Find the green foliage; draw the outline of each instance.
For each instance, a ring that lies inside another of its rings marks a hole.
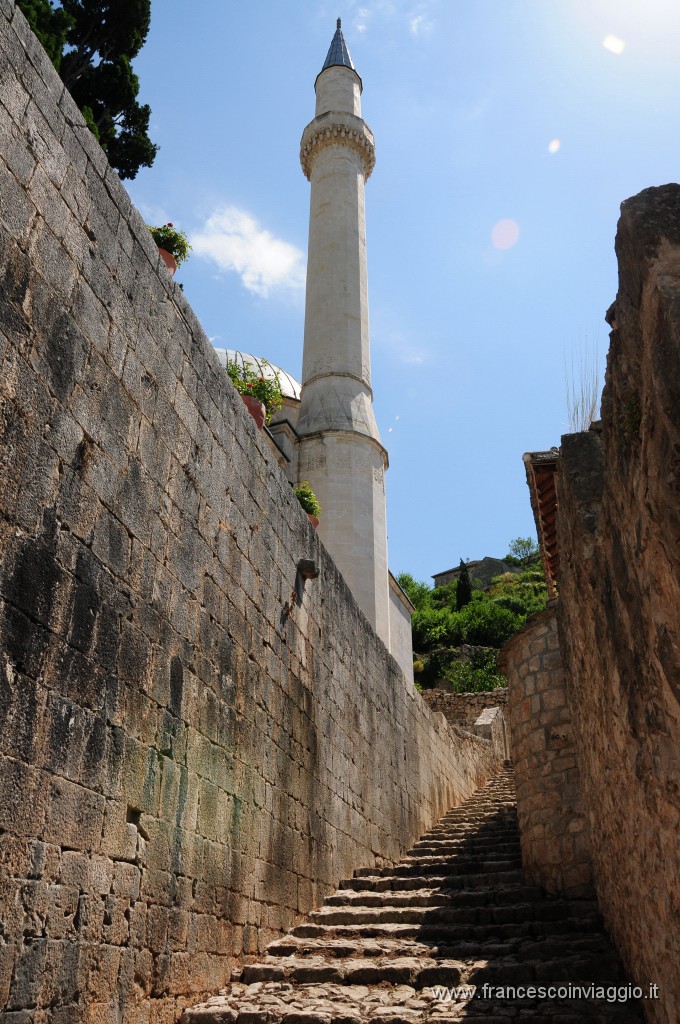
[[[146,39],[150,22],[150,0],[63,0],[60,8],[54,9],[48,0],[18,0],[19,5],[47,52],[112,165],[123,178],[133,179],[141,166],[151,166],[159,149],[148,138],[150,107],[137,102],[139,82],[130,65]]]
[[[457,661],[451,661],[444,671],[443,679],[449,683],[453,692],[474,692],[489,691],[506,685],[505,677],[499,672],[497,665],[497,650],[480,648],[473,652],[469,662]]]
[[[398,583],[407,595],[416,609],[430,605],[430,600],[432,593],[432,587],[428,584],[424,582],[417,582],[409,573],[401,573],[396,578]]]
[[[149,230],[156,245],[171,254],[175,259],[178,266],[187,259],[192,247],[189,243],[186,233],[175,228],[172,222],[168,223],[160,227],[149,226]]]
[[[412,618],[414,659],[424,664],[418,680],[427,688],[441,679],[462,690],[491,689],[505,683],[494,662],[498,648],[524,625],[528,616],[544,608],[548,599],[541,563],[533,562],[520,573],[507,573],[494,579],[488,590],[472,589],[470,601],[457,610],[457,583],[435,588],[417,582],[408,574],[402,574],[397,578],[416,608]],[[491,652],[483,656],[473,653],[471,660],[460,660],[459,649],[464,644]]]
[[[511,560],[516,563],[523,564],[527,564],[533,560],[535,560],[539,553],[538,544],[530,537],[525,538],[519,537],[511,541],[509,545],[509,556],[506,556],[507,560]]]
[[[526,620],[526,616],[516,614],[493,601],[475,601],[464,607],[459,614],[464,640],[467,644],[499,648],[511,636],[523,626]]]
[[[270,422],[272,414],[282,406],[282,394],[279,375],[275,372],[273,377],[261,377],[249,364],[242,364],[234,360],[229,360],[227,366],[227,373],[237,391],[241,394],[248,395],[255,398],[266,406],[266,423]],[[271,368],[271,364],[265,360],[261,360],[262,364]]]
[[[456,603],[456,611],[460,611],[472,600],[472,585],[468,568],[461,557],[460,560],[455,599]]]
[[[310,485],[307,481],[301,481],[299,485],[294,488],[294,492],[305,512],[318,518],[321,511],[321,506],[315,494]]]
[[[72,21],[63,9],[59,8],[55,9],[49,0],[17,0],[18,5],[58,72],[59,70],[68,32],[72,25]]]
[[[497,668],[497,650],[493,648],[476,648],[466,652],[466,656],[462,658],[459,648],[441,646],[422,656],[423,669],[418,675],[418,681],[424,690],[438,683],[444,682],[455,692],[471,692],[492,690],[506,685],[506,680]]]
[[[516,575],[510,574],[495,578],[486,593],[499,606],[526,617],[544,609],[547,601],[547,593],[544,573],[540,564],[530,566],[521,573]]]

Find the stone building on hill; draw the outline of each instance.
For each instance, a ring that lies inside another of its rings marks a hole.
[[[508,573],[520,573],[523,567],[501,559],[486,556],[481,560],[470,560],[466,564],[473,584],[484,589],[491,585],[491,581],[496,577]],[[460,573],[460,566],[456,566],[448,570],[433,575],[434,586],[438,587],[450,582],[457,580]]]

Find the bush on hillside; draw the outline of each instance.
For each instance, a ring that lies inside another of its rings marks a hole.
[[[495,654],[502,644],[524,626],[528,617],[546,607],[547,591],[541,564],[533,561],[520,574],[507,573],[494,579],[487,590],[473,589],[470,602],[457,611],[457,581],[435,588],[416,580],[409,574],[401,574],[397,579],[416,608],[412,621],[414,657],[425,666],[418,678],[425,688],[443,680],[458,690],[490,689],[505,683],[496,666]],[[492,650],[493,655],[477,661],[460,661],[458,650],[464,643]]]

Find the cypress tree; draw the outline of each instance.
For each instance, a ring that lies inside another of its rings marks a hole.
[[[463,607],[469,603],[472,597],[472,587],[468,567],[460,558],[459,573],[456,590],[456,610],[460,611]]]

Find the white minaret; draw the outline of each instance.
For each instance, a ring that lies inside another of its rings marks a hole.
[[[365,183],[375,164],[374,136],[361,118],[360,94],[363,88],[346,46],[339,22],[323,67],[315,82],[316,118],[306,127],[301,140],[301,165],[311,184],[311,194],[302,391],[297,429],[299,436],[299,477],[309,481],[323,507],[319,532],[361,608],[389,648],[389,602],[384,474],[388,464],[387,452],[381,444],[372,406],[365,225]]]

